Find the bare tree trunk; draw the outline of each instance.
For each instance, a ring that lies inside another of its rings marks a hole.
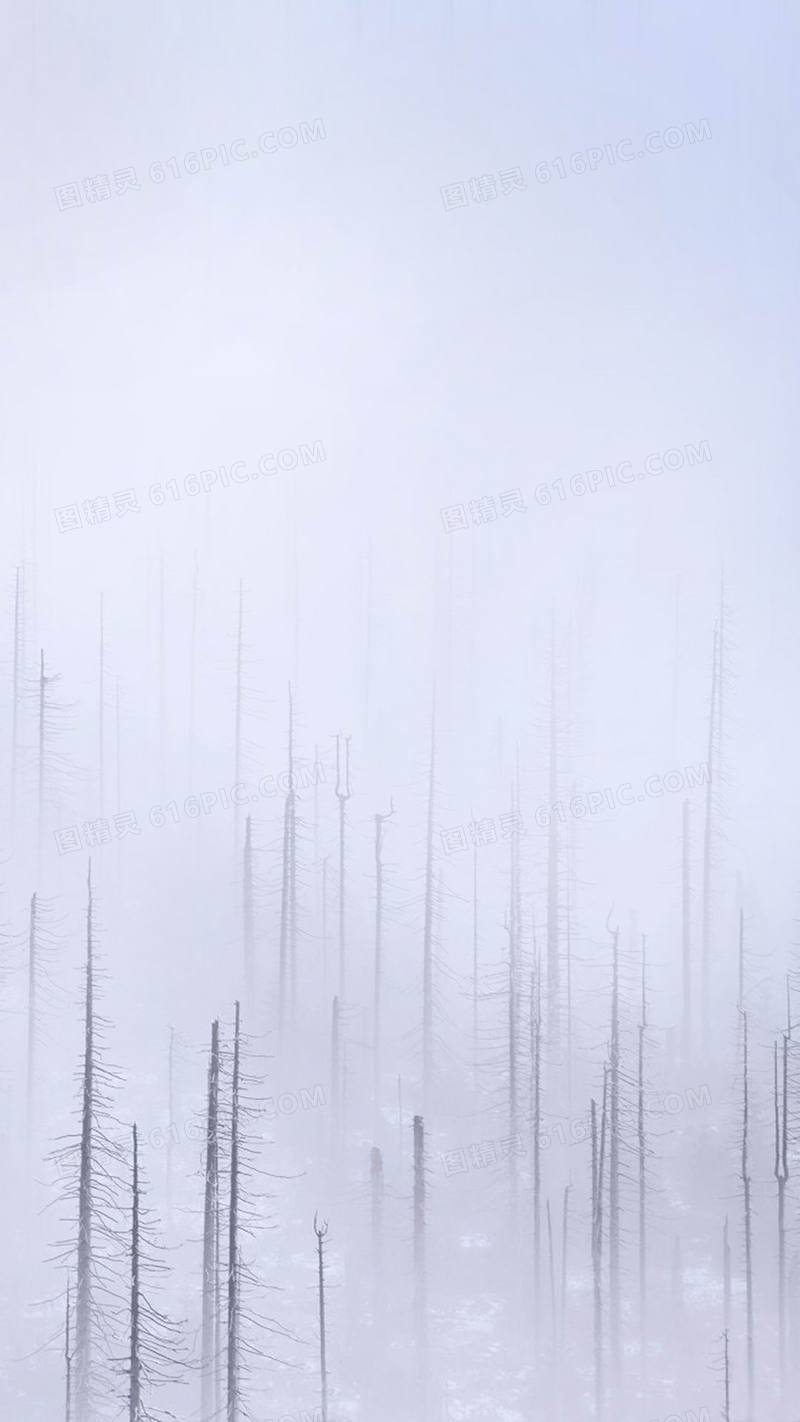
[[[166,1202],[167,1224],[171,1230],[172,1218],[174,1144],[175,1131],[174,1108],[174,1027],[170,1026],[169,1031],[168,1066],[168,1126],[166,1152]]]
[[[40,665],[38,707],[38,765],[37,788],[37,841],[36,882],[40,884],[41,878],[44,828],[45,794],[45,732],[46,686],[44,651],[40,649]]]
[[[216,1019],[212,1025],[211,1045],[208,1075],[205,1170],[202,1299],[201,1385],[201,1422],[212,1422],[216,1406],[215,1391],[216,1354],[218,1343],[216,1336],[216,1296],[217,1288],[219,1168],[219,1024]]]
[[[167,725],[166,704],[166,629],[165,606],[165,573],[164,556],[162,551],[159,563],[159,625],[158,648],[159,706],[159,770],[160,792],[162,799],[166,796],[166,729]]]
[[[569,1116],[572,1120],[574,1064],[573,996],[572,973],[572,917],[574,901],[575,865],[575,840],[574,826],[569,828],[566,838],[566,894],[564,927],[565,945],[565,988],[567,1075],[567,1100]]]
[[[726,1215],[723,1227],[723,1315],[725,1332],[729,1330],[731,1319],[731,1254],[729,1240],[729,1227],[728,1216]]]
[[[243,584],[240,578],[238,593],[237,635],[236,646],[235,675],[235,713],[234,736],[234,785],[240,784],[241,778],[242,754],[242,680],[243,658]],[[239,857],[240,843],[239,805],[234,803],[234,854],[237,861]]]
[[[281,902],[279,940],[279,1043],[283,1045],[286,1030],[289,977],[290,877],[290,866],[292,831],[292,790],[287,793],[284,805],[282,869]]]
[[[433,1025],[433,923],[434,901],[434,865],[433,861],[434,839],[435,742],[435,698],[432,716],[428,792],[424,905],[422,1060],[422,1080],[423,1114],[429,1118],[432,1107],[434,1064]]]
[[[711,915],[714,785],[715,736],[717,709],[718,681],[719,629],[715,625],[713,643],[711,695],[707,752],[707,770],[703,856],[701,943],[701,1014],[704,1043],[709,1041],[709,982],[711,947]]]
[[[479,947],[478,920],[478,871],[477,842],[473,847],[473,885],[472,908],[472,1046],[473,1072],[473,1089],[477,1093],[479,1076]]]
[[[572,1187],[569,1183],[564,1187],[562,1213],[561,1269],[560,1324],[560,1344],[562,1352],[565,1346],[566,1338],[566,1309],[568,1266],[568,1221],[569,1195]]]
[[[254,935],[253,866],[252,833],[252,817],[249,813],[246,817],[243,868],[243,974],[248,1001],[252,1001],[254,993],[254,958],[255,954]]]
[[[26,1187],[30,1189],[32,1149],[36,1130],[36,1043],[38,1027],[37,1009],[38,1005],[37,894],[33,893],[30,902],[28,948],[27,1053],[26,1108]]]
[[[105,643],[104,597],[101,591],[100,598],[99,657],[98,697],[98,805],[100,818],[104,817],[105,797]]]
[[[532,1108],[531,1112],[532,1144],[533,1230],[533,1296],[535,1344],[537,1355],[541,1353],[542,1330],[541,1323],[541,1086],[541,1055],[542,1023],[541,1000],[541,961],[537,961],[536,971],[531,975],[531,1034]]]
[[[682,1054],[685,1063],[690,1059],[692,1051],[692,1005],[691,982],[691,912],[690,879],[690,807],[688,799],[684,799],[682,810],[682,1022]]]
[[[775,1145],[774,1172],[777,1184],[778,1265],[778,1332],[779,1378],[782,1403],[785,1399],[786,1385],[786,1236],[785,1211],[788,1174],[788,1036],[784,1034],[782,1040],[782,1065],[780,1089],[779,1085],[778,1046],[774,1043],[774,1097]]]
[[[337,734],[336,749],[336,781],[335,792],[339,806],[339,998],[346,1003],[347,979],[346,923],[346,898],[345,894],[346,876],[346,805],[351,796],[350,777],[350,737],[344,737],[345,745],[345,768],[343,778],[341,771],[340,748],[341,736]]]
[[[77,1410],[77,1422],[90,1422],[92,1415],[91,1383],[92,1367],[93,1237],[93,1144],[95,1097],[95,1028],[94,1005],[93,916],[91,869],[90,861],[87,882],[84,1053],[82,1088],[76,1298],[75,1391]]]
[[[557,1363],[558,1353],[558,1316],[556,1302],[556,1281],[554,1247],[551,1210],[549,1196],[546,1200],[546,1218],[547,1222],[550,1298],[552,1344],[553,1360]]]
[[[384,875],[382,855],[384,822],[394,814],[394,806],[391,800],[388,814],[375,813],[375,842],[374,846],[376,890],[374,953],[373,1016],[373,1109],[376,1130],[379,1122],[382,1042],[381,1038],[382,1018],[382,968]]]
[[[741,1179],[744,1202],[745,1264],[746,1313],[747,1404],[747,1422],[754,1422],[755,1371],[754,1362],[754,1316],[752,1246],[751,1183],[748,1158],[749,1140],[749,1075],[748,1052],[748,1023],[747,1014],[743,1012],[743,1101],[741,1167]]]
[[[724,1343],[724,1393],[723,1422],[731,1422],[731,1415],[730,1398],[731,1394],[730,1383],[729,1342],[729,1332],[727,1326],[723,1333]]]
[[[327,1005],[328,997],[328,948],[329,944],[328,937],[328,864],[330,856],[325,856],[322,861],[322,937],[323,959],[323,1000]]]
[[[506,930],[509,935],[509,1009],[507,1013],[507,1053],[509,1057],[509,1138],[513,1148],[509,1150],[509,1208],[512,1237],[516,1236],[517,1222],[517,1207],[519,1203],[519,1171],[517,1167],[517,1152],[513,1144],[519,1135],[519,1045],[517,1041],[517,974],[519,970],[519,935],[520,913],[519,874],[519,840],[513,828],[510,850],[510,879],[509,912],[506,923]],[[512,822],[516,824],[517,793],[512,788]]]
[[[397,1140],[398,1148],[398,1165],[401,1170],[402,1168],[404,1153],[404,1123],[403,1106],[402,1077],[398,1073],[397,1080],[398,1125],[398,1136]]]
[[[239,1314],[240,1299],[239,1294],[240,1270],[239,1239],[239,1123],[240,1067],[240,1006],[237,1001],[235,1008],[233,1068],[231,1103],[230,1176],[228,1250],[227,1328],[227,1367],[226,1412],[227,1422],[238,1422],[241,1416],[240,1399]]]
[[[647,1308],[646,1162],[647,1150],[645,1126],[645,1074],[644,1070],[645,1050],[645,1035],[647,1024],[646,975],[646,939],[642,934],[642,958],[641,1011],[638,1038],[637,1126],[639,1192],[639,1298],[640,1354],[642,1401],[646,1398],[648,1325]]]
[[[555,614],[553,609],[551,620],[550,710],[548,792],[550,808],[548,836],[547,874],[547,921],[546,926],[548,1025],[548,1041],[552,1049],[557,1049],[560,1042],[560,1020],[561,1004],[558,883],[559,851],[556,806],[558,775],[557,697]]]
[[[413,1123],[414,1155],[414,1297],[415,1340],[421,1417],[427,1420],[429,1400],[426,1241],[426,1194],[424,1128],[423,1118],[415,1114]]]
[[[115,769],[115,810],[117,815],[121,815],[122,811],[121,782],[121,725],[120,702],[120,684],[119,677],[115,676],[115,710],[114,733]],[[122,888],[121,865],[121,856],[120,852],[121,840],[117,840],[116,872],[118,891],[121,897]]]
[[[328,1378],[326,1356],[326,1323],[325,1300],[324,1255],[323,1243],[328,1231],[327,1221],[319,1225],[316,1213],[314,1219],[314,1230],[317,1240],[318,1268],[318,1304],[320,1343],[321,1405],[322,1415],[322,1422],[328,1422]]]
[[[745,952],[744,949],[744,919],[743,908],[740,907],[739,914],[738,959],[738,984],[737,1003],[740,1013],[743,1011],[744,1001]]]
[[[187,745],[188,765],[188,784],[190,791],[193,783],[196,728],[196,679],[197,645],[198,591],[199,580],[197,558],[195,553],[193,564],[190,629],[190,644],[189,655],[190,659],[189,678],[189,707]]]
[[[285,802],[284,813],[279,962],[279,1041],[283,1044],[290,1002],[292,1019],[296,1010],[296,984],[297,966],[296,957],[297,889],[296,866],[296,801],[294,755],[294,719],[292,686],[290,682],[288,692],[288,789]]]
[[[379,1148],[372,1146],[370,1167],[371,1201],[372,1286],[372,1320],[374,1329],[383,1332],[383,1226],[384,1178],[382,1154]]]
[[[603,1143],[607,1077],[604,1070],[603,1125],[598,1132],[597,1102],[591,1098],[591,1164],[592,1186],[591,1249],[593,1290],[593,1347],[594,1369],[594,1411],[597,1418],[602,1419],[605,1411],[605,1392],[603,1346],[602,1279],[602,1216],[603,1194]]]
[[[331,1034],[331,1085],[330,1089],[331,1111],[331,1161],[334,1184],[338,1181],[341,1152],[342,1122],[342,1091],[340,1002],[338,997],[334,997],[332,1007]]]
[[[64,1359],[65,1363],[65,1422],[72,1422],[72,1366],[71,1343],[71,1301],[70,1282],[69,1277],[67,1281],[66,1303]]]
[[[10,801],[11,842],[13,847],[15,843],[19,758],[19,734],[22,681],[24,666],[23,615],[23,594],[22,569],[17,565],[15,576],[14,616],[13,629],[13,664]]]
[[[613,930],[612,1002],[609,1081],[610,1085],[609,1183],[609,1335],[611,1369],[614,1391],[618,1392],[621,1379],[621,1317],[620,1294],[620,1048],[619,1025],[619,963],[618,930]]]
[[[130,1361],[128,1422],[141,1422],[145,1416],[141,1394],[142,1367],[140,1347],[140,1203],[137,1126],[133,1124],[133,1174],[132,1197],[131,1264],[130,1306]]]
[[[508,1108],[509,1136],[512,1144],[508,1156],[508,1169],[511,1236],[516,1236],[518,1208],[518,1158],[515,1144],[519,1135],[519,1106],[518,981],[520,950],[520,925],[521,921],[518,817],[519,809],[519,769],[517,760],[517,780],[511,795],[510,886],[508,928],[509,954],[508,977]]]

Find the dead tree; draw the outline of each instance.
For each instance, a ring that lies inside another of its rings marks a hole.
[[[238,592],[238,603],[235,672],[234,752],[234,785],[238,785],[241,780],[242,756],[242,714],[243,694],[242,681],[243,659],[243,584],[240,578]],[[239,854],[239,813],[238,804],[234,804],[234,851],[237,861]]]
[[[690,806],[687,798],[682,805],[682,1014],[681,1018],[682,1036],[682,1054],[685,1062],[689,1060],[692,1047],[691,949],[690,828]]]
[[[619,931],[615,928],[612,932],[612,994],[609,1072],[609,1214],[608,1229],[609,1251],[609,1347],[614,1389],[619,1389],[621,1374],[620,1236],[620,1086],[621,1082],[620,1059],[619,998]]]
[[[245,841],[243,855],[243,901],[242,905],[243,925],[243,978],[248,1000],[253,1001],[254,985],[254,959],[255,955],[254,932],[254,894],[253,871],[252,816],[248,813],[245,824]]]
[[[541,1005],[541,962],[531,977],[531,1016],[530,1021],[531,1043],[530,1048],[532,1081],[531,1086],[532,1185],[533,1197],[533,1287],[534,1327],[537,1352],[541,1349],[541,1118],[542,1013]]]
[[[23,576],[23,569],[18,564],[15,575],[13,630],[12,716],[11,739],[10,795],[10,819],[12,848],[15,842],[20,740],[20,716],[22,700],[22,680],[24,667]]]
[[[159,591],[158,598],[159,620],[158,643],[158,685],[159,715],[159,778],[161,798],[165,798],[166,788],[166,740],[167,736],[166,683],[167,670],[166,665],[166,617],[165,594],[165,566],[163,550],[159,558]]]
[[[320,1365],[322,1422],[328,1422],[328,1388],[326,1322],[324,1253],[324,1240],[328,1232],[328,1221],[318,1223],[318,1218],[315,1212],[314,1221],[314,1231],[317,1241],[318,1271],[318,1308],[320,1343]]]
[[[472,911],[472,1046],[473,1088],[477,1093],[479,1070],[479,941],[478,918],[478,863],[476,838],[473,848]]]
[[[175,1125],[174,1120],[174,1045],[175,1039],[174,1026],[169,1027],[168,1064],[168,1126],[166,1148],[166,1198],[167,1226],[171,1229],[172,1219],[172,1210]]]
[[[737,1002],[738,1010],[742,1012],[744,1004],[745,953],[744,944],[744,917],[743,908],[740,906],[739,915],[738,954],[738,979]]]
[[[46,670],[44,653],[41,649],[36,690],[37,710],[36,789],[36,884],[41,889],[42,881],[42,866],[47,812],[57,797],[66,767],[66,761],[57,744],[65,711],[69,709],[56,698],[52,691],[60,680],[59,674],[50,674]]]
[[[216,1410],[215,1381],[218,1348],[217,1321],[219,1198],[219,1077],[220,1071],[219,1024],[216,1019],[212,1025],[211,1046],[208,1076],[206,1132],[202,1290],[201,1393],[201,1422],[211,1422]]]
[[[556,810],[558,774],[557,693],[555,628],[555,614],[553,610],[551,621],[548,794],[550,806],[547,859],[547,917],[546,924],[548,1039],[551,1049],[558,1049],[560,1041],[561,990],[560,981],[559,902],[558,876],[559,872],[559,848]]]
[[[60,1241],[56,1258],[66,1265],[75,1282],[74,1313],[71,1306],[71,1398],[76,1422],[96,1422],[98,1397],[114,1387],[112,1346],[119,1341],[117,1327],[125,1285],[121,1267],[124,1251],[120,1229],[120,1207],[124,1153],[112,1108],[112,1094],[120,1078],[103,1060],[102,1039],[106,1025],[97,1008],[97,975],[93,883],[90,863],[87,876],[87,892],[83,1016],[83,1044],[78,1079],[77,1130],[63,1138],[52,1154],[65,1181],[62,1202],[77,1214],[75,1233]]]
[[[156,1307],[144,1280],[165,1272],[165,1265],[155,1257],[153,1232],[145,1207],[137,1128],[134,1123],[132,1130],[132,1183],[131,1200],[128,1377],[127,1422],[154,1422],[166,1414],[154,1412],[150,1394],[163,1385],[177,1381],[184,1358],[184,1346],[178,1327]]]
[[[98,721],[98,806],[100,816],[104,816],[105,796],[105,632],[104,597],[101,591],[100,598],[99,627],[98,703],[97,711]]]
[[[40,655],[40,667],[38,688],[38,763],[37,786],[37,883],[41,878],[44,826],[45,800],[45,754],[46,700],[47,678],[45,673],[44,652],[41,648]]]
[[[713,642],[711,691],[707,751],[707,769],[703,850],[701,920],[701,1013],[703,1036],[705,1043],[709,1041],[709,983],[711,948],[711,911],[714,816],[714,771],[717,741],[716,732],[718,687],[719,683],[719,628],[715,624]]]
[[[435,744],[436,740],[435,719],[435,695],[432,713],[426,834],[426,853],[424,883],[423,970],[422,1051],[422,1082],[423,1114],[429,1117],[432,1107],[434,1064],[433,1000],[433,935],[434,913],[434,840]]]
[[[26,1171],[29,1184],[32,1143],[35,1137],[36,1121],[36,1051],[38,1004],[38,978],[39,972],[37,930],[37,894],[33,893],[30,902],[28,944],[28,991],[27,1014],[27,1069],[26,1092]]]
[[[638,1173],[639,1199],[639,1303],[640,1351],[642,1396],[645,1396],[647,1368],[647,1220],[646,1169],[647,1147],[645,1124],[645,1036],[647,1024],[646,971],[646,938],[642,935],[641,1007],[638,1034],[637,1115]]]
[[[778,1330],[779,1378],[782,1398],[785,1394],[787,1339],[786,1333],[787,1315],[786,1282],[786,1227],[785,1216],[788,1169],[788,1036],[783,1033],[781,1075],[779,1084],[778,1045],[774,1043],[774,1108],[775,1142],[774,1171],[777,1187],[778,1269]]]
[[[593,1338],[595,1415],[601,1420],[605,1414],[605,1377],[603,1347],[602,1251],[603,1237],[603,1212],[604,1170],[607,1120],[608,1070],[606,1065],[604,1072],[601,1123],[598,1131],[596,1100],[591,1100],[592,1217],[591,1222],[591,1246],[593,1289]]]
[[[749,1169],[749,1074],[748,1051],[748,1025],[747,1012],[742,1012],[743,1084],[741,1160],[741,1179],[744,1209],[745,1269],[746,1314],[747,1409],[747,1422],[753,1422],[754,1412],[755,1378],[754,1357],[754,1308],[753,1283],[751,1180]]]
[[[66,1296],[65,1331],[64,1360],[65,1364],[65,1422],[72,1422],[72,1365],[71,1342],[71,1282],[68,1276]]]
[[[352,793],[350,783],[350,737],[336,736],[336,779],[335,792],[339,807],[339,998],[346,1003],[347,979],[346,918],[346,805]],[[341,742],[344,738],[344,774],[342,774],[341,757]]]
[[[279,1038],[282,1044],[287,1021],[288,1005],[290,990],[293,1010],[296,967],[296,800],[294,762],[294,720],[292,686],[290,682],[288,693],[288,787],[284,807],[283,843],[279,953]]]
[[[239,1115],[240,1093],[240,1003],[235,1004],[233,1063],[231,1096],[229,1208],[228,1215],[227,1324],[226,1422],[240,1422],[241,1413],[240,1404],[239,1312],[240,1294],[239,1213]]]
[[[142,1369],[140,1324],[141,1320],[140,1265],[140,1194],[137,1126],[133,1124],[133,1135],[132,1226],[131,1231],[130,1333],[130,1357],[128,1422],[141,1422],[144,1417],[142,1398]]]
[[[728,1216],[726,1215],[723,1227],[723,1318],[725,1335],[728,1334],[731,1321],[731,1289],[732,1285],[731,1270],[731,1253],[729,1239],[729,1225]]]
[[[384,1177],[382,1153],[378,1147],[372,1147],[370,1162],[372,1277],[372,1320],[374,1329],[382,1328],[383,1318],[383,1227]]]
[[[521,943],[520,862],[518,825],[519,801],[518,764],[517,781],[511,792],[510,887],[507,927],[509,953],[508,968],[508,1107],[509,1137],[513,1145],[508,1156],[510,1220],[512,1234],[516,1232],[518,1201],[518,1167],[516,1150],[514,1146],[519,1134],[519,1068],[518,1017],[519,966]]]
[[[188,772],[188,783],[190,790],[193,784],[196,725],[196,688],[197,640],[199,575],[196,552],[193,561],[190,626],[189,669],[189,704],[187,746]]]
[[[565,870],[564,943],[566,1037],[567,1073],[567,1099],[569,1115],[572,1119],[574,1064],[574,1049],[572,959],[574,888],[576,878],[575,867],[575,841],[574,824],[567,831],[565,850]],[[573,786],[573,798],[576,793]]]
[[[417,1375],[422,1417],[427,1419],[429,1398],[429,1365],[426,1244],[426,1196],[424,1122],[421,1116],[415,1114],[413,1123],[414,1156],[413,1233],[415,1346],[417,1365]]]
[[[553,1360],[557,1362],[558,1350],[558,1316],[556,1302],[556,1285],[555,1262],[552,1221],[550,1202],[549,1196],[546,1200],[546,1218],[547,1222],[550,1300],[552,1343]]]
[[[731,1408],[730,1403],[731,1399],[730,1378],[729,1345],[729,1329],[726,1327],[723,1334],[724,1342],[724,1353],[723,1357],[724,1375],[724,1389],[723,1422],[731,1422]]]
[[[75,1388],[78,1422],[88,1422],[91,1407],[92,1345],[94,1182],[93,1151],[96,1103],[95,1098],[96,1036],[94,992],[94,939],[91,867],[90,861],[87,879],[85,1001],[78,1209],[77,1273],[76,1286]]]
[[[380,1104],[382,1003],[382,976],[384,869],[382,856],[383,840],[383,824],[396,813],[391,799],[389,812],[385,814],[376,813],[374,818],[375,828],[374,854],[375,862],[376,890],[373,985],[373,1108],[376,1125],[379,1117]]]
[[[562,1213],[561,1269],[560,1318],[560,1345],[563,1353],[566,1338],[566,1309],[568,1266],[568,1238],[569,1196],[572,1186],[568,1184],[564,1187]]]
[[[340,1002],[338,997],[334,997],[332,1006],[331,1029],[331,1058],[330,1081],[331,1121],[331,1138],[330,1145],[332,1174],[335,1181],[338,1177],[341,1155],[342,1137],[342,1118],[343,1112],[341,1054],[341,1025]]]

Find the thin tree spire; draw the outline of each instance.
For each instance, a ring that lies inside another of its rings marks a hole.
[[[345,886],[346,856],[346,805],[352,793],[350,783],[350,737],[337,734],[336,741],[336,779],[335,792],[339,807],[339,996],[344,1003],[346,1001],[347,981],[346,911],[346,890]],[[341,743],[344,739],[344,770],[341,761]]]
[[[436,693],[434,689],[432,702],[429,763],[424,892],[422,1054],[422,1081],[423,1115],[430,1116],[432,1104],[434,1061],[433,1006],[433,927],[434,905],[434,805],[436,750]]]
[[[227,1422],[240,1422],[241,1413],[240,1384],[239,1294],[240,1290],[239,1215],[240,1194],[239,1123],[240,1077],[240,1003],[235,1003],[233,1070],[231,1093],[230,1164],[227,1301],[227,1360],[226,1415]]]
[[[141,1388],[142,1374],[140,1316],[141,1312],[140,1277],[140,1198],[137,1125],[132,1126],[133,1156],[131,1250],[130,1311],[130,1357],[128,1422],[141,1422],[145,1415],[143,1408]]]
[[[548,1041],[552,1049],[557,1049],[560,1041],[561,1015],[559,894],[558,886],[559,864],[559,844],[556,812],[558,773],[558,722],[555,606],[551,611],[550,648],[549,754],[548,793],[551,810],[549,817],[547,861],[547,916],[546,925]]]
[[[320,1347],[320,1370],[322,1422],[328,1422],[328,1382],[327,1359],[326,1316],[324,1247],[323,1245],[329,1228],[327,1220],[319,1224],[316,1212],[313,1225],[317,1243],[318,1279],[318,1308]]]
[[[374,851],[376,892],[374,942],[373,996],[373,1108],[376,1124],[379,1118],[382,1053],[382,999],[383,977],[383,900],[384,896],[383,827],[385,822],[396,813],[391,799],[389,812],[384,814],[376,813],[374,817],[375,831]]]

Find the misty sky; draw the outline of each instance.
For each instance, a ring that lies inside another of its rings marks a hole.
[[[79,1061],[82,894],[87,852],[64,854],[56,834],[113,811],[137,812],[145,833],[96,850],[113,1056],[149,1124],[161,1119],[165,1034],[170,1023],[202,1054],[213,1014],[229,1020],[241,984],[240,862],[243,815],[219,803],[200,821],[153,827],[151,807],[281,774],[287,763],[287,684],[295,690],[297,756],[323,768],[303,794],[304,984],[319,978],[322,855],[336,856],[335,733],[352,734],[350,909],[358,989],[349,1005],[354,1080],[368,1022],[374,814],[398,807],[387,835],[389,1033],[412,1100],[430,725],[436,699],[436,849],[447,961],[455,974],[468,971],[473,861],[445,832],[507,814],[519,764],[526,909],[542,930],[548,831],[534,810],[547,804],[551,626],[555,627],[562,716],[558,792],[575,849],[586,994],[612,904],[630,949],[641,930],[654,934],[653,986],[664,994],[659,1050],[676,1024],[682,802],[690,799],[696,892],[705,794],[686,772],[706,764],[714,629],[724,592],[726,679],[713,932],[721,994],[731,989],[739,907],[744,905],[758,956],[759,1045],[770,1052],[797,908],[800,685],[797,664],[797,252],[800,161],[795,72],[800,17],[792,6],[438,0],[92,6],[34,2],[10,7],[5,29],[4,474],[0,488],[4,682],[12,685],[15,569],[24,568],[24,704],[18,836],[3,815],[8,942],[23,943],[29,894],[46,891],[64,916],[61,994],[47,1040],[64,1083]],[[260,943],[275,944],[283,796],[254,795]],[[44,865],[35,858],[36,686],[41,648],[62,704],[47,795]],[[291,1091],[328,1081],[328,976],[285,1078]],[[12,952],[3,1084],[7,1129],[19,1123],[25,987]],[[501,832],[480,850],[490,958],[502,956],[509,850]],[[4,1373],[8,1422],[55,1417],[58,1388],[25,1406]],[[28,1295],[25,1254],[15,1260],[15,1299],[57,1292],[40,1252]],[[324,1150],[325,1130],[309,1112],[287,1172]],[[41,1153],[71,1104],[66,1093],[43,1108]],[[9,803],[11,694],[5,693],[0,784]],[[241,743],[234,750],[239,587],[242,610]],[[202,1111],[205,1061],[185,1069],[185,1098]],[[440,1125],[452,1140],[465,1104],[453,1086]],[[615,792],[589,816],[568,809],[571,796]],[[735,1020],[725,1000],[713,1031],[732,1050]],[[266,967],[254,1023],[270,1038]],[[467,1010],[454,988],[451,1047]],[[18,1355],[39,1345],[35,1326],[15,1338]],[[105,634],[102,692],[98,682],[101,593]]]

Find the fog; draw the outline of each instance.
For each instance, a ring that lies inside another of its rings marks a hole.
[[[278,1422],[690,1422],[792,1422],[800,1377],[798,876],[796,399],[798,128],[791,58],[799,24],[786,8],[456,2],[97,7],[52,3],[12,8],[6,46],[6,185],[0,755],[0,1122],[0,1418],[13,1422]]]

